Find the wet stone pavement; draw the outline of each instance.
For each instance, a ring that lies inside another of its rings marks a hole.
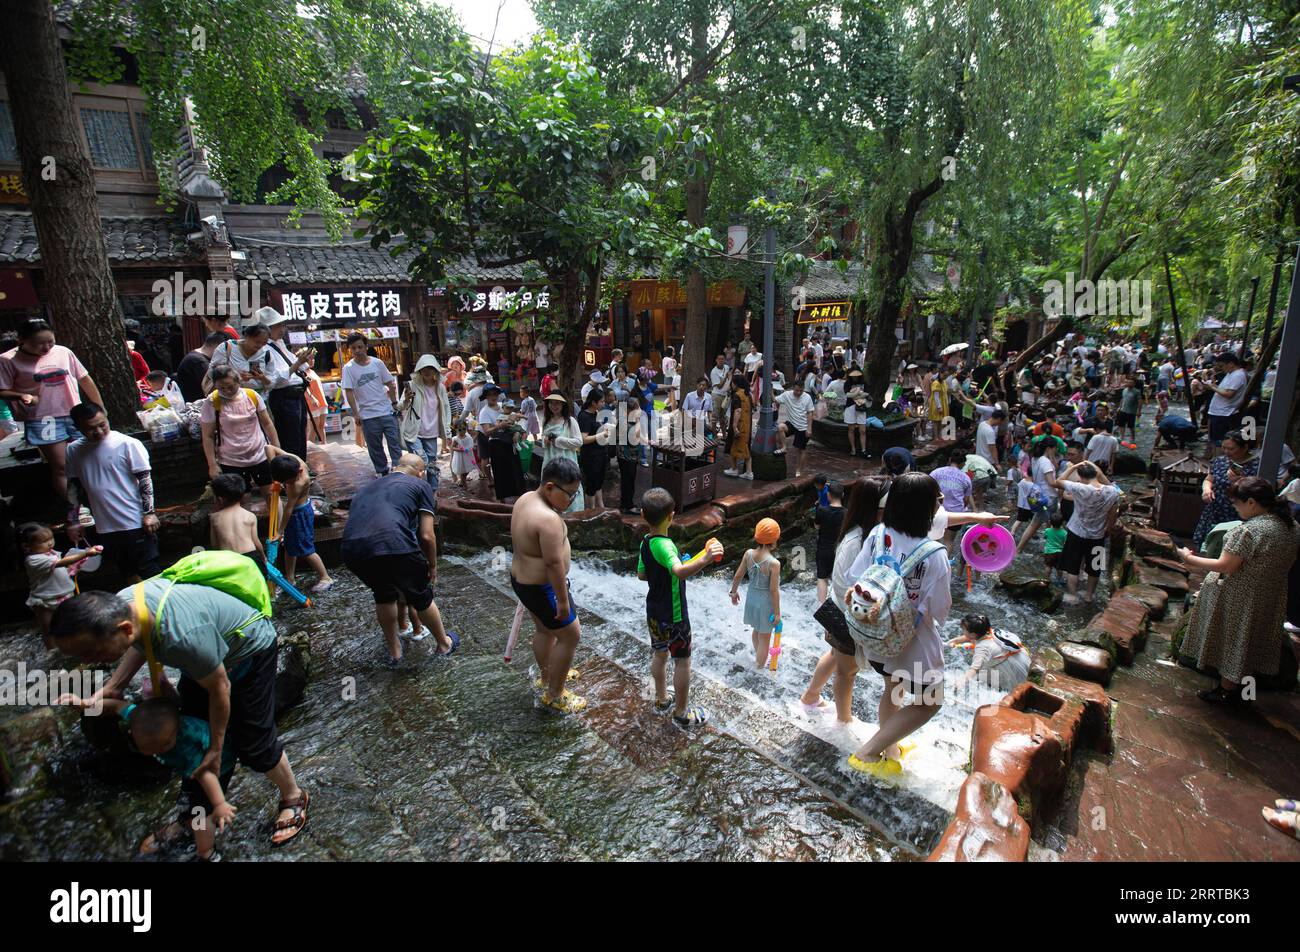
[[[787,747],[777,724],[765,724],[762,712],[721,690],[705,690],[701,699],[727,720],[756,720],[746,735],[708,728],[687,734],[651,711],[648,701],[648,650],[640,649],[630,670],[584,646],[579,651],[580,688],[592,705],[580,718],[560,718],[537,708],[527,672],[532,659],[526,630],[510,666],[501,657],[514,602],[467,568],[444,562],[439,575],[439,601],[445,617],[466,638],[454,660],[435,658],[431,639],[410,647],[404,668],[388,670],[368,591],[342,570],[338,585],[310,612],[287,609],[277,614],[278,627],[310,633],[313,662],[304,700],[281,718],[282,737],[300,781],[312,794],[310,827],[288,847],[269,845],[275,789],[263,778],[239,768],[229,794],[237,822],[217,842],[227,860],[659,859],[880,860],[915,858],[915,852],[891,842],[790,764],[817,774],[819,756],[829,776],[839,752],[809,737]],[[32,785],[0,806],[0,859],[131,859],[139,842],[171,808],[178,783],[148,771],[125,778],[86,742],[74,721],[64,726],[62,742]],[[29,632],[0,635],[0,661],[34,663],[44,655],[37,635]],[[192,851],[178,850],[166,858],[192,859]]]

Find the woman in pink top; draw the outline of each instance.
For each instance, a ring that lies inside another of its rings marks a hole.
[[[66,496],[65,443],[78,435],[69,414],[73,406],[85,400],[102,405],[102,397],[86,369],[70,349],[56,344],[54,332],[44,319],[31,319],[19,328],[17,348],[0,355],[0,397],[9,401],[15,419],[24,421],[27,444],[37,447],[51,471],[53,487],[60,499]]]
[[[221,365],[211,371],[214,390],[203,403],[200,415],[202,441],[211,479],[222,473],[238,474],[243,477],[248,488],[269,486],[272,482],[267,451],[268,443],[279,447],[278,435],[264,401],[257,393],[241,386],[239,373],[228,365]]]

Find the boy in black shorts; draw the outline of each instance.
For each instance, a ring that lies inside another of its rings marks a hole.
[[[711,561],[721,559],[723,546],[715,540],[709,540],[702,552],[684,563],[675,544],[667,535],[673,516],[675,501],[667,489],[653,488],[643,494],[641,502],[642,514],[650,530],[642,540],[638,565],[638,577],[649,584],[646,602],[647,622],[653,654],[652,671],[655,687],[655,709],[662,713],[672,709],[674,722],[683,727],[702,725],[708,719],[701,707],[688,707],[690,675],[691,635],[684,580],[699,572]],[[666,667],[670,655],[674,661],[674,682],[675,700],[668,697],[666,683]]]
[[[843,487],[838,481],[828,481],[825,486],[826,502],[817,506],[814,515],[818,530],[815,554],[818,604],[825,600],[829,591],[836,550],[844,515],[843,502]]]

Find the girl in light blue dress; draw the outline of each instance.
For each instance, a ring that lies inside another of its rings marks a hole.
[[[733,578],[730,594],[733,606],[739,604],[739,587],[742,577],[748,578],[744,610],[743,623],[752,627],[752,640],[758,669],[768,666],[771,636],[775,627],[781,623],[780,602],[780,562],[772,555],[780,536],[780,526],[774,519],[764,518],[755,526],[755,547],[747,550]]]

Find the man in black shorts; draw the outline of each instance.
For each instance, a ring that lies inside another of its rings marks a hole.
[[[790,452],[793,469],[792,477],[796,478],[800,476],[800,465],[802,453],[811,437],[814,403],[810,395],[805,392],[802,379],[796,377],[790,389],[785,391],[776,399],[775,403],[786,410],[786,421],[782,424],[784,437],[793,437],[793,448]]]
[[[344,564],[373,591],[377,614],[392,664],[401,661],[402,649],[398,626],[405,607],[413,609],[436,638],[438,655],[449,655],[459,647],[460,639],[455,633],[446,633],[433,594],[437,553],[434,520],[435,503],[432,488],[425,478],[425,463],[419,455],[404,452],[392,472],[362,487],[352,499],[341,547]]]

